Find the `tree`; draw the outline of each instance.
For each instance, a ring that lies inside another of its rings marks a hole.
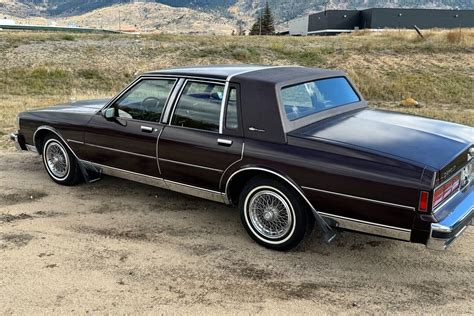
[[[263,11],[263,14],[261,10],[260,11],[258,19],[251,28],[250,35],[274,35],[275,31],[273,14],[272,14],[268,1],[266,1],[265,7]]]

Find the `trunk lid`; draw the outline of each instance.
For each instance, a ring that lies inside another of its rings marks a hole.
[[[443,169],[462,153],[466,151],[469,146],[474,143],[474,128],[457,124],[416,116],[393,112],[369,109],[365,109],[348,115],[342,115],[309,125],[292,133],[293,135],[304,138],[325,140],[380,153],[401,158],[429,166],[438,170]]]

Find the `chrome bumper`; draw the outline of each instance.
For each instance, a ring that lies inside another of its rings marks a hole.
[[[12,133],[11,135],[10,133],[10,140],[14,142],[15,148],[18,150],[27,150],[25,144],[23,137],[16,133]]]
[[[469,185],[461,191],[460,190],[451,201],[443,207],[442,213],[450,212],[447,216],[439,222],[431,224],[430,236],[427,243],[427,247],[430,249],[439,250],[444,250],[450,246],[453,242],[465,232],[468,227],[473,225],[474,207],[474,180]]]

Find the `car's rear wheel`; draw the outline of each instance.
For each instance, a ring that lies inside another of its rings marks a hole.
[[[81,178],[80,170],[76,159],[72,153],[57,136],[51,134],[45,137],[43,141],[42,155],[45,168],[52,180],[59,184],[66,185],[73,185],[79,182]]]
[[[304,239],[305,235],[313,229],[314,223],[314,218],[307,211],[306,207],[299,196],[293,189],[282,183],[274,179],[265,177],[257,177],[249,181],[243,190],[239,200],[239,205],[241,220],[248,234],[258,243],[268,248],[279,250],[289,250],[295,247]]]

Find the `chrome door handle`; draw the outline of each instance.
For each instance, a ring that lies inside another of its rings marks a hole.
[[[255,127],[251,127],[250,126],[249,131],[260,132],[265,132],[265,130],[256,128]]]
[[[217,142],[219,145],[226,146],[230,146],[234,143],[233,142],[232,140],[222,139],[218,139]]]
[[[141,126],[141,131],[144,132],[150,133],[153,132],[153,128],[148,126]]]

